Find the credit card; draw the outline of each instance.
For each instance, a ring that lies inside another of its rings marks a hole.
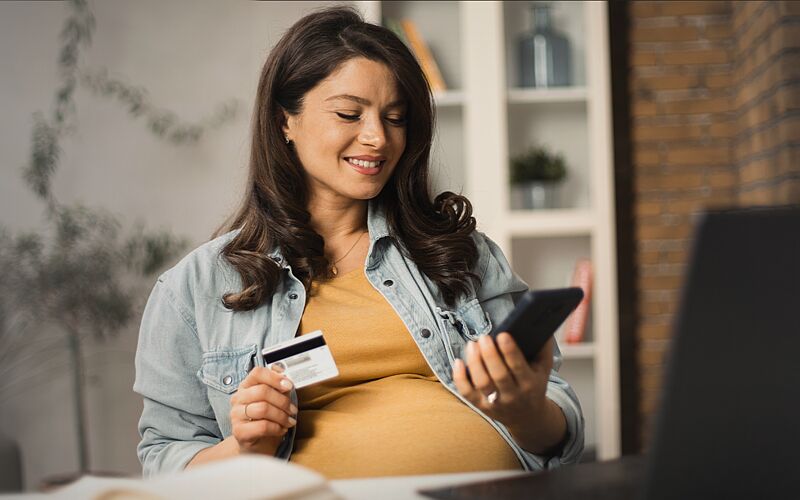
[[[293,382],[294,386],[299,389],[338,376],[339,372],[332,355],[326,343],[321,329],[313,332],[296,337],[291,340],[262,350],[262,354],[266,367],[282,372]]]

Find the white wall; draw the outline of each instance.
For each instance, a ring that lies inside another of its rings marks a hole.
[[[61,202],[79,202],[110,210],[127,223],[142,221],[150,228],[165,228],[188,238],[195,245],[203,242],[237,205],[245,177],[248,153],[250,115],[259,73],[269,48],[296,18],[325,2],[267,2],[202,0],[89,1],[98,23],[91,49],[83,52],[83,67],[107,67],[110,75],[147,88],[152,101],[191,122],[212,114],[216,105],[233,97],[240,102],[238,118],[208,135],[196,146],[175,146],[159,141],[138,121],[133,121],[121,106],[80,89],[76,96],[79,131],[63,141],[63,159],[53,188]],[[13,229],[34,229],[42,225],[42,207],[24,185],[19,174],[30,153],[30,132],[34,110],[50,112],[57,78],[58,36],[69,9],[66,2],[0,2],[0,223]],[[16,438],[23,447],[26,487],[34,489],[42,478],[76,470],[77,457],[66,361],[57,357],[37,360],[46,366],[45,376],[0,398],[0,429]],[[133,325],[114,342],[91,347],[87,355],[89,378],[89,417],[92,469],[136,473],[140,470],[134,451],[138,438],[136,426],[142,403],[131,390],[137,325]]]

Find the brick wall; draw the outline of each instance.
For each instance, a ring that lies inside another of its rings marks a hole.
[[[631,222],[634,226],[637,317],[636,324],[640,427],[642,440],[646,443],[662,380],[663,365],[684,272],[695,213],[707,207],[743,204],[800,203],[800,112],[800,39],[798,35],[800,2],[735,2],[721,1],[636,1],[629,4],[629,75],[633,184]]]
[[[735,163],[739,181],[738,190],[740,202],[746,204],[764,204],[797,202],[800,197],[800,92],[800,3],[791,1],[781,2],[733,2],[732,26],[735,33],[734,52],[737,63],[734,71],[735,99],[737,118],[737,139],[734,148]]]

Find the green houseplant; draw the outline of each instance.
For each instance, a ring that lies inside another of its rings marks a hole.
[[[551,152],[543,146],[533,146],[526,151],[512,158],[510,164],[510,182],[517,191],[520,208],[525,209],[539,209],[554,208],[558,206],[558,188],[566,177],[567,171],[563,155]]]

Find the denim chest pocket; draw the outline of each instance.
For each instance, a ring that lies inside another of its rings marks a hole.
[[[258,346],[252,346],[229,350],[216,350],[204,353],[201,367],[197,376],[209,387],[226,394],[232,394],[253,367]]]
[[[464,347],[467,341],[476,341],[478,338],[491,332],[492,328],[492,324],[477,298],[469,301],[459,307],[454,311],[450,311],[438,309],[438,313],[445,321],[447,334],[454,357],[457,358],[462,357]]]

